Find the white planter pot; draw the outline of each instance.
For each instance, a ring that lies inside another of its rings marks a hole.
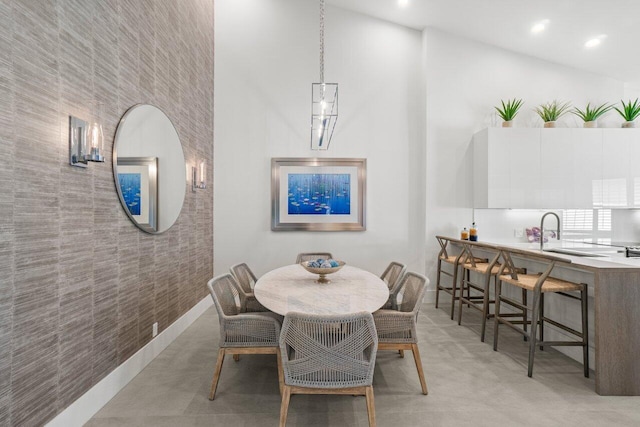
[[[510,128],[513,127],[513,120],[509,120],[511,121],[503,121],[502,123],[502,127],[506,128]]]
[[[584,128],[597,128],[597,121],[585,121],[583,125]]]

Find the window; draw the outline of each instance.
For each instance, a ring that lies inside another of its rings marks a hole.
[[[594,239],[600,242],[610,240],[612,227],[612,213],[611,209],[569,209],[563,210],[562,219],[562,231],[564,236],[568,238],[581,239]]]

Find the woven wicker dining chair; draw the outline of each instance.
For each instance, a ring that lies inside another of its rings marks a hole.
[[[390,263],[380,277],[387,285],[389,289],[389,298],[387,302],[382,308],[389,309],[396,309],[395,295],[399,289],[399,285],[403,276],[405,273],[407,268],[405,264],[400,263],[395,261]]]
[[[284,379],[280,417],[280,427],[285,427],[291,394],[322,394],[365,395],[367,404],[369,427],[376,426],[373,386],[372,386],[378,341],[372,315],[368,312],[334,315],[314,315],[292,312],[285,317],[280,338],[280,348]]]
[[[331,253],[327,252],[316,252],[314,253],[299,253],[297,256],[296,260],[296,264],[298,264],[305,261],[310,261],[320,259],[333,259],[333,257]]]
[[[235,356],[241,354],[277,354],[279,385],[282,391],[282,374],[280,354],[278,350],[280,331],[280,323],[277,319],[278,315],[270,312],[258,313],[240,313],[236,304],[236,299],[239,294],[233,278],[229,273],[211,279],[207,285],[214,302],[218,315],[220,327],[220,335],[218,356],[209,396],[210,401],[214,399],[225,355],[230,354]]]
[[[231,267],[231,272],[236,281],[239,286],[239,293],[241,312],[265,312],[270,311],[265,307],[259,303],[254,294],[254,286],[257,281],[256,277],[246,263],[240,263]]]
[[[399,350],[401,357],[404,357],[404,350],[412,350],[423,394],[427,396],[428,392],[417,342],[417,317],[426,290],[427,280],[424,276],[413,272],[408,272],[401,281],[397,295],[397,310],[382,309],[375,312],[373,316],[377,331],[378,341],[378,350]]]

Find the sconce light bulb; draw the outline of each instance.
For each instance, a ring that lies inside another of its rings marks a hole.
[[[91,144],[92,148],[96,148],[98,145],[99,134],[98,127],[96,123],[94,123],[92,127],[91,142]]]
[[[199,180],[201,184],[205,184],[206,180],[206,165],[204,161],[201,161],[200,164],[200,175]]]
[[[99,123],[95,122],[91,122],[86,131],[87,144],[89,149],[89,153],[85,156],[86,160],[97,162],[104,162],[103,152],[104,148],[104,141],[102,127]]]

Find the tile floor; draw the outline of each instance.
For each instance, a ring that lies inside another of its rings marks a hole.
[[[500,328],[500,352],[494,352],[490,344],[493,338],[490,330],[485,344],[479,341],[479,314],[466,308],[464,326],[459,326],[449,319],[447,305],[437,309],[431,304],[424,307],[419,316],[420,349],[429,391],[429,396],[422,395],[410,351],[403,360],[394,352],[378,353],[374,382],[377,423],[382,426],[640,426],[640,397],[604,397],[596,395],[594,378],[583,378],[581,365],[552,349],[537,353],[533,379],[526,376],[527,347],[519,335],[505,327]],[[218,320],[212,307],[85,425],[93,427],[110,426],[277,426],[280,406],[275,356],[244,356],[237,363],[228,355],[224,364],[215,402],[207,399],[217,352]],[[292,396],[287,426],[367,426],[365,397],[324,396]]]

